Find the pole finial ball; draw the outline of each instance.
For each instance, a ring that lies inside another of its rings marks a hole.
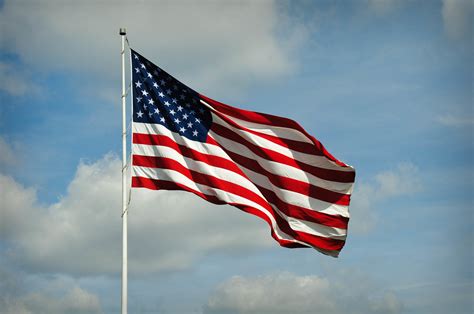
[[[119,34],[122,35],[126,35],[126,29],[124,28],[120,28]]]

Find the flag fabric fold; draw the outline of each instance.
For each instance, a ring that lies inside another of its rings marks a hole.
[[[310,135],[295,121],[285,118],[236,108],[219,102],[200,94],[186,86],[132,49],[131,53],[132,67],[133,114],[132,133],[132,187],[156,190],[182,190],[191,192],[214,204],[229,204],[263,219],[269,224],[272,236],[281,246],[293,248],[300,247],[312,247],[325,254],[337,257],[346,241],[349,217],[349,205],[355,177],[355,169],[338,160],[329,153],[320,142]]]

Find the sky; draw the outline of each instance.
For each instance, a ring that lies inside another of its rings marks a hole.
[[[356,168],[357,178],[350,208],[349,236],[338,259],[307,249],[283,249],[272,239],[266,222],[229,206],[216,206],[184,192],[132,190],[129,214],[129,313],[263,314],[340,313],[468,313],[474,312],[473,221],[474,200],[473,25],[474,1],[462,0],[257,1],[46,1],[0,0],[0,313],[120,313],[121,231],[121,106],[120,27],[126,27],[131,47],[200,93],[237,107],[293,118],[325,145],[334,156]]]

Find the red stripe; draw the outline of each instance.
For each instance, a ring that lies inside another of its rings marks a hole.
[[[246,139],[239,134],[221,125],[214,123],[211,128],[215,133],[225,138],[244,145],[251,151],[258,156],[267,160],[284,164],[302,170],[322,179],[343,183],[350,183],[354,182],[355,172],[340,171],[313,166],[291,158],[282,154],[266,148],[256,145],[252,142]],[[223,147],[226,145],[221,145],[219,146]]]
[[[292,191],[318,199],[327,202],[339,205],[348,206],[350,202],[350,195],[336,192],[297,180],[291,178],[275,175],[263,168],[257,161],[226,150],[225,147],[221,147],[230,157],[232,161],[222,157],[202,153],[183,145],[178,144],[168,137],[161,135],[155,135],[141,134],[133,133],[133,143],[139,144],[156,145],[166,146],[175,150],[186,157],[201,161],[213,166],[230,170],[246,178],[248,178],[241,169],[237,167],[235,163],[242,165],[242,166],[265,176],[276,186],[287,190]]]
[[[271,141],[276,144],[287,148],[291,150],[296,151],[307,154],[319,156],[324,156],[323,152],[317,149],[315,145],[311,143],[288,139],[252,130],[241,125],[236,122],[220,112],[216,111],[214,113],[220,118],[233,127],[234,127],[247,132]]]
[[[323,145],[315,138],[308,133],[297,122],[290,119],[272,115],[250,111],[236,108],[219,102],[200,94],[199,96],[216,110],[233,117],[250,122],[294,129],[305,135],[309,140],[313,142],[316,147],[320,151],[329,159],[333,161],[337,164],[344,167],[349,167],[344,163],[337,159],[327,151]]]

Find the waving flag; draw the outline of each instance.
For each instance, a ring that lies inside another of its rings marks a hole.
[[[159,190],[183,190],[191,192],[214,204],[229,204],[263,219],[270,225],[272,237],[284,247],[312,247],[328,255],[337,256],[345,243],[349,218],[348,208],[355,176],[354,169],[333,157],[320,142],[310,135],[296,122],[285,118],[240,109],[223,104],[198,93],[180,82],[136,52],[132,50],[133,129],[132,144],[132,187]]]

